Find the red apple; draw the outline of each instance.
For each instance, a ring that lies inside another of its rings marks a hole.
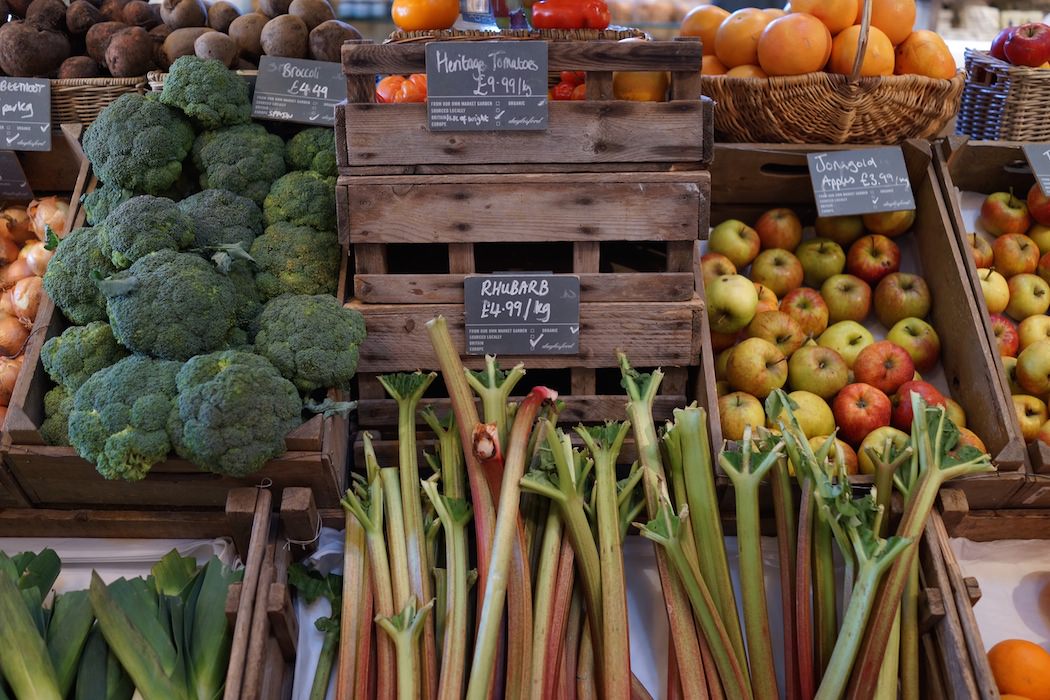
[[[1008,61],[1004,49],[1006,42],[1016,31],[1018,27],[1012,26],[1002,30],[997,34],[990,47],[990,55],[993,57],[1003,61]]]
[[[928,406],[946,406],[945,397],[932,385],[923,381],[909,381],[900,386],[893,398],[893,426],[905,432],[910,432],[913,416],[911,401],[911,394],[916,393],[925,401]]]
[[[796,321],[786,313],[779,311],[766,311],[756,315],[746,329],[747,337],[756,338],[761,338],[773,344],[787,357],[799,349],[805,340],[805,337]]]
[[[779,297],[783,296],[792,290],[801,286],[803,279],[803,267],[797,258],[788,250],[777,248],[772,248],[761,251],[751,264],[751,275],[752,280],[769,288]]]
[[[871,304],[871,289],[865,281],[850,274],[838,274],[827,279],[821,287],[821,294],[827,305],[829,312],[829,322],[834,323],[845,320],[849,320],[861,322],[867,317]]]
[[[864,225],[860,215],[846,215],[834,217],[817,217],[814,223],[814,227],[817,237],[829,239],[837,243],[844,248],[848,247],[864,234]]]
[[[703,255],[700,262],[702,277],[705,285],[709,284],[711,280],[719,277],[736,274],[737,268],[728,257],[719,253],[709,252]]]
[[[1037,183],[1032,185],[1028,193],[1026,203],[1031,217],[1037,222],[1045,226],[1050,225],[1050,198],[1044,194],[1039,184]]]
[[[915,210],[899,210],[901,211],[883,212],[862,215],[862,219],[865,228],[869,233],[882,235],[892,238],[903,234],[911,228],[915,219]]]
[[[897,272],[889,275],[882,279],[877,286],[874,295],[874,304],[876,317],[888,329],[902,319],[911,317],[924,318],[930,312],[931,296],[925,280],[914,274]]]
[[[986,231],[996,237],[1009,233],[1025,233],[1031,224],[1031,220],[1026,203],[1009,192],[997,192],[987,196],[981,206],[979,221]]]
[[[903,348],[890,341],[878,341],[864,348],[857,357],[853,368],[856,381],[871,385],[888,395],[894,393],[903,383],[912,379],[915,372],[915,366],[908,352]]]
[[[802,287],[789,292],[780,302],[780,310],[794,318],[806,336],[814,337],[822,333],[827,328],[829,321],[829,310],[824,300],[816,290],[810,288]]]
[[[972,233],[966,238],[969,244],[969,248],[976,268],[988,268],[992,267],[994,259],[993,251],[990,244],[976,233]]]
[[[712,348],[715,352],[719,352],[733,346],[739,340],[738,333],[721,333],[717,332],[712,329],[710,332]]]
[[[1039,261],[1035,273],[1048,282],[1050,282],[1050,251],[1048,253],[1042,256]]]
[[[862,237],[852,245],[847,253],[846,266],[847,271],[871,285],[877,284],[883,277],[899,270],[901,255],[899,247],[888,237],[877,234]]]
[[[993,242],[992,246],[995,269],[1008,279],[1016,275],[1026,273],[1035,273],[1040,256],[1038,246],[1028,236],[1018,233],[1003,234]]]
[[[1001,356],[1015,357],[1019,349],[1020,339],[1017,325],[1009,318],[1002,314],[991,314],[989,318],[992,331],[994,335],[999,354]]]
[[[1038,67],[1050,60],[1050,27],[1041,23],[1027,23],[1020,26],[1005,42],[1003,51],[1008,61],[1014,65],[1032,67]]]
[[[801,241],[802,235],[802,225],[797,215],[791,209],[783,208],[776,208],[766,212],[759,218],[754,227],[759,237],[763,249],[772,248],[778,248],[793,251]]]
[[[905,349],[913,361],[917,370],[924,372],[931,370],[938,362],[941,346],[939,338],[934,328],[927,322],[917,318],[904,318],[891,328],[887,334],[886,339]]]
[[[846,441],[857,445],[873,430],[890,424],[892,405],[886,394],[871,385],[863,383],[854,383],[843,388],[836,397],[833,403],[833,413],[841,435]]]
[[[782,387],[787,379],[787,362],[785,356],[775,345],[761,338],[748,338],[740,343],[733,351],[728,360],[726,370],[727,380],[734,389],[748,393],[762,400],[773,391]]]
[[[779,302],[775,293],[769,288],[755,281],[755,288],[758,295],[758,304],[756,308],[756,315],[764,311],[775,311],[779,309]]]

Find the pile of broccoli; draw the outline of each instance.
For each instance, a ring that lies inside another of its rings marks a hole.
[[[44,289],[72,325],[42,346],[42,365],[55,385],[45,396],[41,435],[51,445],[69,444],[107,479],[139,480],[172,452],[211,472],[246,477],[285,450],[284,436],[303,420],[304,404],[316,405],[327,389],[346,387],[355,372],[365,331],[363,318],[335,299],[341,252],[336,236],[334,139],[332,129],[307,128],[285,142],[251,120],[245,82],[217,62],[189,56],[175,61],[160,96],[125,95],[103,111],[84,136],[84,149],[103,185],[83,199],[88,223],[60,240],[44,277]]]

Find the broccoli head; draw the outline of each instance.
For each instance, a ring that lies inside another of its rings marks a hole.
[[[136,192],[158,195],[163,193],[174,185],[182,172],[182,164],[193,146],[194,134],[192,126],[179,112],[160,103],[157,99],[137,94],[125,94],[106,107],[84,134],[83,147],[97,176],[107,184]]]
[[[217,60],[203,59],[191,55],[178,58],[171,64],[159,100],[166,105],[179,109],[203,129],[213,130],[225,126],[248,123],[252,117],[247,83],[240,77]]]
[[[260,315],[255,343],[256,351],[275,365],[284,377],[293,382],[300,391],[307,393],[323,388],[346,388],[356,371],[359,355],[359,346],[365,337],[365,324],[363,316],[357,311],[344,307],[331,295],[283,295],[268,302]]]
[[[322,231],[335,231],[336,225],[335,178],[324,176],[312,171],[292,171],[274,182],[264,202],[264,215],[267,226],[280,222],[287,222],[297,226],[309,226]]]
[[[87,224],[93,226],[102,222],[118,205],[134,196],[134,193],[117,185],[104,184],[89,193],[84,195],[81,200],[85,211]]]
[[[285,435],[301,423],[302,404],[294,385],[282,377],[275,367],[263,357],[246,352],[226,351],[194,357],[183,366],[177,377],[178,396],[177,409],[172,411],[169,421],[169,433],[177,453],[205,470],[236,477],[244,477],[261,469],[267,461],[285,452]]]
[[[140,356],[130,356],[92,375],[75,393],[69,419],[69,440],[79,455],[95,464],[100,474],[107,479],[123,479],[134,481],[142,479],[153,465],[165,459],[171,448],[167,427],[177,394],[175,379],[181,363]]]
[[[290,171],[313,171],[327,177],[335,177],[337,173],[334,130],[329,128],[308,128],[298,133],[289,140],[286,147],[286,161]]]
[[[41,348],[41,360],[45,370],[56,383],[74,392],[94,373],[112,365],[127,355],[127,351],[118,344],[108,323],[96,321],[83,326],[70,326],[60,335],[47,340]]]
[[[249,249],[254,239],[263,232],[263,218],[261,208],[252,200],[228,190],[216,189],[207,189],[182,200],[178,205],[179,209],[195,223],[196,247],[205,249],[228,244],[240,244],[245,251]]]
[[[92,278],[92,273],[96,271],[104,276],[117,271],[109,258],[101,252],[98,229],[78,228],[69,233],[59,244],[43,275],[43,286],[48,295],[72,323],[81,325],[96,321],[106,321],[106,300]]]
[[[227,347],[238,321],[236,305],[230,302],[238,294],[233,282],[210,263],[197,255],[167,249],[149,254],[135,262],[128,270],[120,272],[97,283],[107,299],[107,308],[114,335],[121,344],[135,352],[172,360],[185,360],[195,355]]]
[[[262,125],[252,123],[239,125],[202,133],[196,140],[193,147],[193,160],[200,173],[200,186],[205,189],[214,188],[227,190],[243,196],[261,205],[275,181],[285,173],[285,148],[281,138],[268,132]]]
[[[39,431],[46,444],[53,446],[64,446],[69,445],[68,424],[73,402],[73,393],[65,387],[60,385],[53,388],[44,395],[44,418]]]
[[[318,231],[309,227],[297,226],[283,222],[268,227],[263,235],[255,239],[249,252],[257,264],[256,283],[263,299],[267,300],[285,293],[296,294],[332,294],[337,287],[341,252],[334,233]]]
[[[134,262],[149,253],[165,249],[183,250],[191,246],[195,239],[194,223],[172,200],[148,195],[140,195],[127,200],[114,209],[97,229],[100,233],[99,242],[103,253],[109,255],[116,269],[126,269]]]

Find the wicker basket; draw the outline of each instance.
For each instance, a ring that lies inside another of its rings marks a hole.
[[[164,83],[168,73],[160,71],[152,71],[147,73],[146,80],[150,92],[155,92],[160,93],[163,89]],[[251,79],[257,77],[258,71],[254,69],[250,70],[240,70],[234,71],[239,75],[247,79]]]
[[[51,100],[52,122],[56,124],[67,123],[80,123],[86,125],[92,123],[103,109],[123,94],[132,93],[142,94],[146,91],[147,83],[145,76],[126,78],[88,78],[51,80]]]
[[[1050,141],[1050,70],[1016,66],[992,57],[986,52],[967,49],[964,54],[967,77],[957,122],[957,132],[981,140],[1018,141]]]
[[[565,30],[509,29],[494,31],[472,30],[433,30],[406,32],[402,31],[394,31],[384,43],[412,43],[449,40],[464,41],[484,41],[499,40],[503,41],[524,40],[568,41],[617,41],[629,38],[650,39],[649,35],[641,30],[622,27],[610,27],[604,30],[586,29]]]

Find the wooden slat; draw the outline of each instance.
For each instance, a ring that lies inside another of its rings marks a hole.
[[[595,71],[587,73],[585,86],[586,96],[586,100],[610,100],[614,98],[613,74],[609,71]]]
[[[136,510],[67,510],[0,508],[0,537],[45,537],[142,538],[183,538],[198,539],[229,536],[230,532],[225,514],[220,511],[171,511],[163,512]]]
[[[600,268],[600,246],[598,242],[594,241],[578,241],[573,244],[573,272],[579,274],[587,273],[592,274],[598,273]]]
[[[354,256],[355,274],[386,274],[388,267],[385,245],[380,244],[362,243],[354,246],[353,250]],[[349,228],[344,232],[349,236]]]
[[[468,242],[462,243],[449,243],[449,256],[448,260],[449,268],[449,272],[453,274],[470,274],[475,272],[475,251],[472,243]]]
[[[671,73],[671,99],[677,100],[682,99],[697,99],[701,94],[701,70],[676,71]],[[677,37],[674,41],[682,41],[700,43],[699,37]]]
[[[594,370],[585,368],[571,368],[570,375],[571,392],[573,397],[596,394],[596,379]]]
[[[247,673],[251,671],[245,667],[251,662],[249,646],[253,629],[253,614],[259,584],[270,535],[270,510],[272,499],[269,491],[262,489],[258,492],[250,545],[245,560],[245,572],[238,603],[236,622],[232,638],[230,657],[224,692],[224,700],[238,700],[251,696],[243,692]]]

